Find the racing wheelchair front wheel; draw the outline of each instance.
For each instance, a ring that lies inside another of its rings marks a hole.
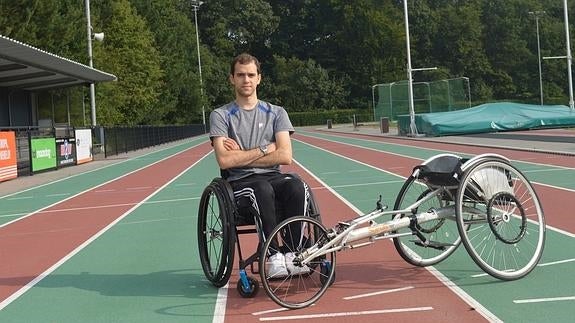
[[[233,218],[234,220],[235,204],[233,198],[230,194],[231,190],[228,183],[224,179],[217,178],[212,181],[204,190],[200,200],[198,215],[198,223],[197,227],[198,245],[199,252],[202,268],[207,279],[216,287],[222,287],[227,283],[231,275],[234,256],[235,236]]]
[[[262,284],[268,296],[275,302],[281,306],[292,309],[304,308],[312,304],[322,296],[333,281],[335,270],[335,251],[329,252],[306,263],[302,263],[304,255],[309,248],[317,248],[328,241],[327,230],[318,220],[308,216],[299,216],[286,219],[276,227],[265,243],[261,251],[259,267]],[[285,260],[285,270],[272,272],[273,265],[271,261],[277,253],[282,253]]]
[[[457,248],[461,241],[456,222],[452,219],[445,218],[417,224],[416,228],[423,237],[425,237],[427,243],[422,242],[416,235],[412,234],[412,229],[408,227],[394,232],[404,235],[393,238],[394,245],[400,256],[407,262],[416,266],[429,266],[437,264],[450,256]],[[453,206],[453,200],[448,191],[444,190],[436,192],[412,174],[404,183],[395,201],[394,210],[400,210],[408,207],[417,201],[423,201],[418,207],[411,211],[415,213],[425,212],[429,210]],[[393,214],[394,219],[410,216],[409,214]]]
[[[502,280],[514,280],[525,276],[535,268],[543,252],[545,236],[545,224],[544,215],[537,195],[533,187],[523,174],[508,162],[495,158],[487,158],[477,162],[464,172],[458,190],[456,200],[456,218],[459,230],[464,246],[476,264],[488,274]]]

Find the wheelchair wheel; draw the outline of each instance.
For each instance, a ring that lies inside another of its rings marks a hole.
[[[235,235],[233,222],[235,205],[228,189],[229,184],[221,179],[214,179],[205,189],[200,200],[198,215],[198,246],[202,268],[207,279],[216,287],[223,287],[228,281],[232,271],[232,265],[234,258]]]
[[[394,238],[393,241],[396,249],[402,258],[409,263],[416,266],[428,266],[436,264],[442,261],[451,255],[461,243],[456,222],[451,219],[446,218],[417,224],[416,226],[419,231],[427,240],[427,244],[422,243],[421,239],[416,236],[411,234],[412,230],[409,228],[400,229],[394,233],[405,233],[406,235]],[[404,183],[396,199],[394,206],[395,210],[405,209],[417,201],[422,199],[433,190],[414,176],[410,176]],[[449,196],[449,192],[445,191],[429,199],[412,211],[416,213],[420,213],[432,209],[437,209],[442,207],[453,206],[453,198]],[[399,218],[411,215],[409,214],[395,214],[392,218]]]
[[[307,210],[305,215],[310,216],[321,222],[321,218],[320,211],[318,204],[316,201],[312,191],[310,188],[307,189],[309,195],[307,198]]]
[[[509,163],[497,158],[484,158],[466,169],[461,179],[456,198],[456,216],[460,234],[465,247],[476,264],[487,273],[494,277],[504,280],[512,280],[520,278],[531,272],[538,262],[543,252],[545,236],[545,226],[544,215],[538,197],[531,184],[522,173]]]
[[[333,281],[335,264],[335,251],[319,257],[304,265],[299,262],[301,253],[313,246],[321,246],[324,242],[328,241],[326,228],[317,220],[308,216],[300,216],[287,219],[278,225],[267,240],[261,252],[259,265],[262,284],[269,297],[280,306],[293,309],[307,307],[316,301],[322,296]],[[284,275],[272,277],[270,271],[268,256],[276,254],[280,250],[285,253],[287,271]],[[290,252],[294,258],[289,257]]]

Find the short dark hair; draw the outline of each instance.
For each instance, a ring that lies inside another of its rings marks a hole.
[[[230,70],[230,74],[234,76],[235,70],[235,65],[238,63],[243,65],[246,64],[252,63],[252,62],[256,65],[258,74],[261,74],[261,69],[259,60],[256,57],[251,55],[247,53],[242,53],[234,58],[231,63]]]

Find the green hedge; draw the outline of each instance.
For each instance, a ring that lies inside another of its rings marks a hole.
[[[332,120],[332,124],[346,124],[353,123],[353,117],[355,114],[356,122],[374,122],[373,111],[367,111],[364,109],[341,109],[339,110],[313,111],[307,112],[289,112],[289,116],[291,121],[294,126],[302,126],[323,125],[327,124],[327,119]]]

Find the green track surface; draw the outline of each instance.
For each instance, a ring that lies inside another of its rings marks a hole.
[[[204,277],[197,252],[196,226],[199,198],[203,189],[218,173],[214,156],[210,154],[132,212],[116,225],[62,265],[0,312],[0,322],[139,322],[212,322],[217,292]],[[507,322],[536,321],[566,322],[572,320],[574,301],[515,304],[514,300],[549,297],[575,296],[575,289],[572,277],[575,270],[575,261],[550,266],[538,267],[528,277],[512,282],[502,282],[488,276],[471,277],[481,272],[461,246],[455,254],[435,268],[499,318]],[[384,203],[392,205],[404,179],[329,153],[295,140],[293,147],[297,161],[359,209],[366,212],[372,210],[379,194],[383,195]],[[132,171],[199,143],[206,138],[201,137],[181,145],[21,193],[1,198],[0,223],[4,223]],[[575,170],[527,163],[515,163],[532,181],[575,190],[575,183],[564,178],[575,178]],[[390,152],[424,160],[443,151],[431,150],[401,145],[385,144],[368,140],[350,139],[314,133],[313,136],[377,150]],[[541,263],[575,258],[575,239],[548,229],[546,246]],[[69,195],[52,196],[58,192]],[[326,219],[330,214],[321,214]]]

